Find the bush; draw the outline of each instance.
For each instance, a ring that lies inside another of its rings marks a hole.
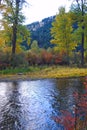
[[[27,56],[27,60],[29,65],[35,65],[37,60],[37,58],[36,54],[32,52],[28,52]]]
[[[41,54],[41,57],[43,64],[49,64],[47,65],[52,64],[52,59],[53,57],[52,53],[48,52],[45,50],[43,50]]]
[[[10,53],[5,53],[4,55],[3,51],[1,54],[0,52],[0,69],[3,70],[1,69],[5,69],[9,67],[10,67],[10,57],[11,59]]]
[[[13,68],[18,67],[24,67],[28,65],[27,58],[26,60],[26,55],[23,53],[19,53],[21,54],[15,54],[11,59],[10,63]]]

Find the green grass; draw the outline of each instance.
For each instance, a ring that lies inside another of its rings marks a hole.
[[[12,74],[23,73],[24,74],[28,72],[34,72],[39,70],[39,67],[31,67],[33,66],[28,67],[24,68],[26,67],[16,68],[12,69],[14,68],[9,68],[2,70],[0,70],[0,74]]]

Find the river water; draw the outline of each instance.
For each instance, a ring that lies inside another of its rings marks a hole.
[[[84,85],[83,87],[84,78],[69,78],[71,79],[65,78],[67,79],[46,79],[26,81],[0,81],[0,130],[63,130],[63,126],[62,126],[54,121],[52,118],[54,116],[60,115],[60,110],[64,109],[71,110],[72,110],[72,107],[75,102],[74,98],[73,97],[73,92],[80,92],[84,91]]]

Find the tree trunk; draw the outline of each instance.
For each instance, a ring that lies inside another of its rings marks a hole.
[[[17,29],[16,26],[13,25],[13,31],[12,44],[12,55],[15,54],[16,46],[17,33]]]
[[[81,56],[81,65],[83,68],[84,64],[84,32],[82,32],[82,43]],[[83,31],[84,31],[84,30],[83,29]]]
[[[81,65],[83,68],[84,64],[84,25],[83,25],[82,26],[82,36],[81,45],[82,43],[81,56]],[[81,0],[82,2],[82,25],[83,23],[84,21],[84,4],[83,0]]]
[[[18,20],[19,10],[19,6],[20,0],[16,0],[16,8],[14,21],[13,26],[13,31],[12,44],[12,55],[14,55],[16,51],[16,44],[17,36],[17,32]]]

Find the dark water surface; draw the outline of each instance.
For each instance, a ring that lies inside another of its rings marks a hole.
[[[59,111],[62,109],[72,110],[72,107],[75,102],[73,96],[73,92],[79,91],[80,92],[84,91],[83,83],[84,79],[85,78],[73,78],[69,79],[45,79],[41,80],[23,81],[18,81],[0,82],[0,130],[61,130],[64,128],[61,126],[52,119],[52,116],[56,116],[60,114]]]

